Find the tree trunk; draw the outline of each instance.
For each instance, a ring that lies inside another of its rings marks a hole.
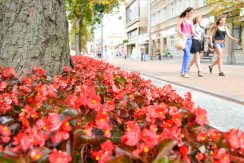
[[[46,71],[48,75],[53,75],[62,72],[64,65],[71,66],[71,60],[69,52],[68,35],[68,24],[64,7],[64,0],[6,0],[0,2],[0,66],[9,66],[14,68],[21,75],[29,71],[32,67],[37,66],[42,68]]]
[[[76,37],[75,40],[76,54],[76,55],[80,55],[81,53],[81,24],[80,26],[81,22],[80,24],[81,20],[79,18],[76,22],[76,26],[77,32],[76,30],[75,37]]]
[[[229,39],[229,45],[228,52],[227,63],[230,64],[236,64],[236,60],[234,52],[234,42],[233,41]],[[234,24],[232,23],[231,35],[234,36]]]

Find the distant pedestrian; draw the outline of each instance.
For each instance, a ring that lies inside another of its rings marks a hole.
[[[225,35],[226,35],[231,39],[237,42],[238,42],[238,39],[230,35],[228,28],[225,25],[226,20],[226,16],[224,14],[222,17],[217,20],[215,25],[211,28],[210,42],[210,46],[214,48],[217,55],[217,59],[213,64],[209,66],[209,70],[211,74],[212,72],[212,70],[215,65],[218,64],[219,74],[219,76],[225,76],[225,75],[222,70],[223,60],[223,49],[225,46]]]
[[[145,58],[145,52],[144,48],[141,48],[141,61],[146,61]]]
[[[197,38],[198,37],[195,32],[193,28],[193,23],[191,19],[191,18],[193,14],[193,8],[191,7],[189,7],[186,9],[181,13],[177,23],[176,30],[176,31],[180,36],[185,37],[187,38],[185,48],[183,49],[184,53],[182,65],[181,74],[182,77],[189,78],[188,71],[188,66],[190,59],[190,51],[192,44],[192,37],[194,34]]]
[[[204,38],[206,38],[205,32],[204,28],[200,26],[200,24],[202,20],[202,16],[198,16],[193,19],[193,26],[195,33],[196,31],[197,37],[195,36],[192,37],[192,44],[190,52],[195,55],[191,62],[189,66],[189,71],[191,67],[194,63],[195,63],[198,70],[198,75],[199,77],[203,77],[202,71],[200,63],[201,56],[203,51],[204,51],[204,46],[203,41],[204,43]]]

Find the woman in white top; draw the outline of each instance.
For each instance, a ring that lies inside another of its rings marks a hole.
[[[195,55],[189,66],[189,71],[191,67],[194,63],[195,63],[198,70],[198,75],[199,77],[203,77],[202,72],[201,66],[200,64],[201,52],[205,51],[202,43],[203,42],[205,37],[206,37],[204,28],[201,27],[200,24],[202,20],[202,16],[198,16],[193,19],[193,28],[197,35],[197,37],[195,36],[192,37],[192,44],[190,52]]]

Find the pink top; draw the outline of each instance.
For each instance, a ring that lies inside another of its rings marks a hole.
[[[191,20],[189,24],[185,19],[184,17],[183,22],[180,27],[181,27],[181,32],[185,34],[187,38],[188,36],[188,38],[191,37],[192,37],[192,30],[193,24]]]

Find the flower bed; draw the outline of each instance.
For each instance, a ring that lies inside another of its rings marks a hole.
[[[34,67],[31,73],[18,80],[17,75],[12,68],[0,69],[0,162],[8,161],[37,162],[65,163],[70,162],[115,162],[207,162],[244,162],[244,133],[236,129],[223,133],[207,125],[206,111],[199,107],[195,107],[189,92],[184,97],[180,97],[169,84],[161,88],[153,86],[149,80],[141,79],[138,73],[128,73],[106,63],[86,57],[73,57],[75,70],[65,67],[63,73],[52,78],[46,76],[44,71]]]

